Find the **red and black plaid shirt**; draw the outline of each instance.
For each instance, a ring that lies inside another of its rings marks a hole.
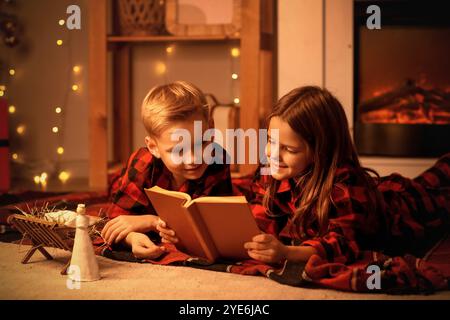
[[[120,177],[111,185],[112,205],[107,213],[110,219],[114,218],[120,215],[137,214],[156,214],[149,200],[143,189],[155,186],[170,190],[184,192],[189,194],[194,199],[198,197],[211,195],[218,196],[228,196],[232,195],[232,186],[229,166],[226,162],[226,153],[224,152],[223,164],[213,164],[209,165],[200,179],[196,180],[187,180],[178,190],[174,190],[171,183],[172,174],[166,167],[160,159],[153,157],[147,148],[140,148],[131,155],[128,161],[127,167],[123,169]]]
[[[307,235],[303,240],[291,233],[291,221],[301,190],[295,190],[293,182],[289,180],[282,181],[275,196],[273,212],[280,216],[275,218],[267,216],[265,208],[261,204],[265,191],[263,182],[255,183],[256,193],[252,205],[252,210],[260,228],[264,231],[275,235],[286,244],[292,242],[314,247],[321,256],[329,261],[351,263],[357,260],[362,250],[375,250],[382,251],[390,255],[405,253],[422,254],[448,230],[450,214],[450,154],[446,154],[432,167],[413,180],[394,174],[381,178],[377,185],[377,191],[381,197],[381,211],[370,210],[369,194],[362,180],[351,165],[345,165],[337,170],[332,195],[332,207],[329,213],[329,225],[327,233],[321,237]],[[316,232],[306,232],[311,235]]]

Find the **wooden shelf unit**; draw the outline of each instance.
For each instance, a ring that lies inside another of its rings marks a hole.
[[[240,40],[240,37],[236,36],[235,37],[217,36],[174,36],[170,35],[152,36],[119,36],[109,35],[107,38],[108,43],[121,43],[144,42],[175,42],[186,41],[190,42],[195,41],[221,41],[236,40]]]
[[[103,190],[107,188],[108,152],[107,116],[112,116],[114,125],[113,142],[113,162],[125,163],[132,151],[131,86],[131,51],[134,46],[144,43],[188,41],[195,42],[224,41],[240,41],[240,104],[242,112],[240,116],[240,128],[246,130],[250,128],[259,129],[260,125],[272,108],[274,93],[273,61],[275,42],[274,36],[275,22],[275,0],[242,0],[242,28],[239,36],[234,37],[218,36],[173,36],[169,35],[155,36],[116,36],[107,34],[107,24],[108,0],[88,1],[89,19],[89,152],[89,184],[91,190]],[[107,115],[107,82],[108,76],[113,78],[113,115]],[[241,164],[234,176],[241,176],[253,173],[258,164]],[[107,75],[107,55],[109,49],[113,54],[113,74]],[[112,21],[117,21],[115,16]]]

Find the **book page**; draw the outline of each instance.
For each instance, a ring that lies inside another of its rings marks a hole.
[[[147,189],[145,189],[154,192],[156,192],[168,195],[181,199],[188,201],[191,201],[191,198],[189,194],[183,192],[173,191],[165,189],[162,188],[158,186],[154,186],[154,187]]]
[[[195,207],[204,224],[207,229],[209,234],[220,257],[232,260],[241,260],[250,259],[244,246],[244,243],[250,241],[256,235],[261,233],[252,214],[248,202],[217,202],[221,200],[216,198],[215,202],[193,202],[193,207]]]
[[[190,204],[195,202],[196,203],[247,203],[246,197],[242,196],[207,196],[205,197],[200,197],[190,201],[190,203],[186,203],[186,205],[190,205]]]

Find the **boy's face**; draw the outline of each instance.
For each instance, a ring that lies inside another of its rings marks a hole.
[[[208,166],[203,160],[203,151],[206,146],[212,142],[209,141],[203,142],[202,139],[204,131],[213,126],[211,123],[207,123],[202,114],[196,114],[181,121],[175,122],[161,132],[160,137],[146,137],[145,140],[147,147],[154,156],[161,159],[168,170],[172,173],[176,183],[181,184],[186,180],[192,180],[199,179],[203,174]],[[183,132],[190,134],[190,139],[187,141],[181,139],[177,140],[171,136],[175,133],[180,132],[179,129],[183,129]],[[201,122],[201,136],[198,131],[195,136],[194,121]],[[179,147],[181,140],[186,148],[180,151],[177,147]],[[183,157],[183,162],[179,161],[179,156]]]
[[[269,127],[268,134],[269,132],[268,143],[266,149],[266,155],[269,161],[271,174],[274,179],[279,180],[294,178],[302,174],[311,163],[311,158],[308,145],[290,126],[290,125],[279,117],[275,116],[270,119]],[[270,134],[273,129],[278,129],[278,139],[275,137],[271,137]]]

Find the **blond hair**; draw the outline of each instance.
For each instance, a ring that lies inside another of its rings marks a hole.
[[[141,109],[141,113],[143,124],[149,135],[158,137],[168,126],[174,122],[184,120],[189,117],[196,114],[202,114],[206,122],[209,121],[209,109],[206,98],[202,91],[192,84],[184,81],[177,81],[172,83],[158,86],[151,89],[146,96],[143,101]]]

